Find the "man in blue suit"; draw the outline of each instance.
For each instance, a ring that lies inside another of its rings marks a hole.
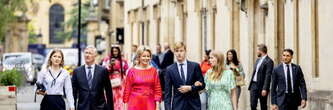
[[[272,102],[272,109],[275,110],[298,110],[298,106],[300,106],[304,109],[306,107],[307,93],[306,85],[301,67],[298,65],[291,63],[293,55],[293,51],[290,49],[284,49],[282,57],[282,64],[278,65],[273,71],[272,76],[272,86],[271,90]]]
[[[111,84],[108,76],[108,72],[107,69],[101,66],[95,64],[96,50],[97,49],[92,46],[88,46],[84,51],[85,63],[85,65],[79,67],[74,70],[72,78],[73,95],[76,103],[78,98],[78,104],[75,103],[76,107],[77,110],[113,110],[113,100]]]
[[[205,87],[204,79],[201,72],[199,64],[197,63],[186,60],[186,46],[181,42],[177,42],[174,46],[174,50],[176,59],[177,59],[176,63],[173,64],[167,67],[165,78],[165,109],[168,110],[200,110],[201,108],[201,104],[199,95],[199,91],[204,89]],[[195,86],[194,84],[198,81],[201,83],[200,86]]]

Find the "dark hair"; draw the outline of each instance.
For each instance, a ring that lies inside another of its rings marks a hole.
[[[228,59],[228,57],[226,57],[226,64],[229,65],[230,63],[231,62],[233,62],[237,67],[239,64],[239,62],[236,51],[235,49],[231,49],[227,51],[227,56],[228,56],[229,51],[231,53],[233,57],[232,56],[232,61],[230,61]]]
[[[51,61],[53,54],[60,52],[58,53],[60,53],[62,58],[61,57],[61,62],[59,66],[62,67],[64,66],[64,56],[63,52],[59,49],[55,49],[51,51],[48,61],[47,67],[50,67],[52,65],[52,61]]]
[[[118,58],[116,59],[121,58],[121,52],[120,47],[116,46],[112,46],[111,49],[111,57],[113,58]],[[115,57],[116,55],[113,54],[113,50],[116,49],[118,50],[118,54],[117,57]]]
[[[261,44],[257,45],[257,46],[259,50],[265,53],[267,53],[267,46],[264,44]]]
[[[111,53],[109,57],[111,58],[109,59],[111,63],[112,58],[116,58],[114,59],[119,60],[120,64],[120,67],[121,71],[120,72],[122,76],[122,78],[125,74],[123,67],[123,66],[122,62],[123,64],[122,58],[121,51],[119,46],[112,46],[111,49]],[[118,50],[118,54],[117,57],[113,54],[113,50],[116,49]],[[113,68],[111,68],[111,71],[113,71]]]
[[[293,50],[288,48],[289,49],[284,49],[283,52],[287,52],[291,54],[292,57],[294,53]]]
[[[210,48],[209,50],[205,50],[205,55],[209,56],[209,55],[211,52]]]

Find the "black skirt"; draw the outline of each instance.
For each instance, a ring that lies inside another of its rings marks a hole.
[[[43,99],[42,98],[41,106],[40,110],[66,110],[66,106],[63,98],[62,95],[45,95]]]

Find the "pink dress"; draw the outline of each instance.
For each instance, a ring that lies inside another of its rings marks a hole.
[[[156,102],[160,102],[161,101],[162,93],[160,82],[157,71],[155,68],[151,67],[152,68],[142,70],[140,69],[132,68],[128,70],[128,74],[126,78],[124,94],[124,98],[123,100],[125,104],[126,102],[128,106],[128,110],[155,110],[156,108]]]
[[[111,58],[108,57],[104,58],[103,63],[102,65],[107,68],[109,72],[109,76],[110,80],[117,78],[122,78],[122,84],[120,86],[112,88],[113,96],[114,110],[123,110],[124,105],[123,102],[123,93],[124,83],[125,73],[128,68],[128,66],[127,61],[123,60],[122,59],[122,64],[124,75],[119,74],[120,72],[121,74],[121,69],[120,60],[115,60],[115,64],[113,65],[113,69],[110,65],[110,59]],[[117,73],[119,73],[118,74],[114,74]]]

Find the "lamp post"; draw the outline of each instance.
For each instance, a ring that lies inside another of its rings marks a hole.
[[[80,40],[82,39],[80,39],[81,33],[81,0],[78,0],[78,28],[77,26],[78,30],[77,43],[78,47],[77,45],[78,51],[78,65],[76,66],[80,66],[81,64],[81,44]]]

